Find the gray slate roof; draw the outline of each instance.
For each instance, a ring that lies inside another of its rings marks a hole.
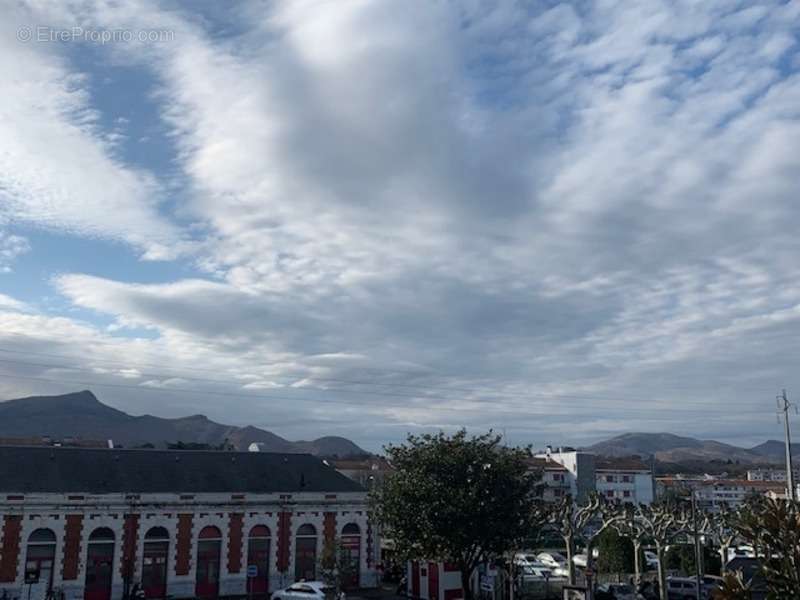
[[[216,451],[103,449],[47,447],[0,446],[0,493],[216,493],[220,492],[243,493],[310,492],[364,492],[363,488],[311,455],[256,452],[226,452]]]

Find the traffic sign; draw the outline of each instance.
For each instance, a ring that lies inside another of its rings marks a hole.
[[[247,577],[249,578],[253,578],[257,577],[258,573],[258,569],[256,565],[249,565],[247,568]]]

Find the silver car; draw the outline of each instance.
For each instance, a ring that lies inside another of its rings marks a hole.
[[[322,582],[317,581],[306,582],[302,581],[293,584],[284,589],[274,592],[271,597],[272,600],[344,600],[344,594],[340,594],[337,599],[335,589]]]

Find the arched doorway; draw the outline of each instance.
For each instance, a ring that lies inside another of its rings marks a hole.
[[[28,594],[31,600],[44,600],[52,589],[56,544],[56,536],[53,530],[42,528],[33,531],[28,538],[25,562],[25,583],[29,585]]]
[[[169,534],[165,527],[152,527],[146,532],[143,547],[142,579],[141,583],[146,598],[165,598],[167,588],[167,570],[169,546]]]
[[[221,532],[217,527],[207,526],[201,530],[199,534],[196,577],[196,587],[195,594],[197,598],[216,598],[219,593],[220,561],[221,549]]]
[[[267,596],[269,589],[269,571],[270,549],[271,540],[270,531],[266,526],[258,525],[253,527],[250,531],[248,539],[248,552],[247,559],[248,571],[255,569],[255,577],[248,576],[248,591],[251,596]]]
[[[359,586],[360,576],[360,558],[361,540],[360,527],[355,523],[348,523],[342,528],[341,540],[342,552],[347,558],[349,567],[347,588],[355,588]]]
[[[316,578],[317,546],[317,533],[315,527],[310,524],[304,524],[297,530],[295,542],[295,581],[303,580],[312,581]]]
[[[91,533],[88,540],[86,571],[84,594],[85,600],[110,600],[112,588],[115,536],[112,530],[106,527],[100,527]]]

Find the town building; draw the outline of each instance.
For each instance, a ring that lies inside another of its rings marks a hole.
[[[564,470],[558,474],[554,471],[551,472],[551,481],[545,479],[544,483],[546,488],[554,488],[552,493],[554,500],[563,495],[568,494],[578,502],[583,503],[596,488],[595,473],[595,456],[590,453],[578,451],[570,448],[559,448],[555,451],[549,446],[544,453],[536,454],[534,458],[545,461],[544,475],[548,476],[547,464],[557,465]],[[548,495],[548,489],[544,491]]]
[[[547,502],[557,501],[568,494],[580,503],[584,502],[592,492],[597,492],[608,500],[638,504],[651,504],[654,498],[654,487],[652,469],[637,457],[623,458],[598,457],[591,453],[561,448],[555,451],[549,448],[543,453],[537,454],[531,462],[531,467],[542,471],[542,499]]]
[[[562,465],[554,460],[546,458],[535,457],[529,460],[530,468],[540,473],[540,482],[541,484],[540,495],[543,501],[548,502],[555,502],[559,501],[564,497],[573,493],[573,479],[570,472]]]
[[[43,600],[51,589],[66,600],[118,600],[137,583],[148,598],[211,598],[236,595],[260,598],[299,579],[316,579],[324,546],[337,541],[353,562],[353,586],[372,587],[379,581],[376,560],[379,538],[368,516],[365,490],[316,458],[302,454],[239,452],[135,450],[40,447],[0,447],[0,597]]]
[[[763,481],[786,482],[787,478],[787,472],[785,468],[781,469],[765,468],[759,468],[757,469],[748,470],[746,476],[748,481]],[[800,469],[793,469],[792,472],[794,481],[800,481]]]
[[[363,487],[368,490],[381,486],[388,475],[392,472],[392,468],[386,459],[379,457],[371,457],[362,459],[335,459],[329,460],[330,464],[341,474],[356,482]]]
[[[646,464],[638,458],[604,458],[598,457],[595,464],[596,491],[608,500],[626,503],[650,505],[654,500],[654,483],[651,467]]]
[[[751,481],[744,479],[688,478],[671,477],[658,477],[657,482],[658,496],[665,494],[670,490],[684,494],[694,493],[696,498],[698,507],[708,512],[718,512],[725,506],[729,508],[736,508],[744,502],[749,496],[785,494],[785,483],[769,481]]]

